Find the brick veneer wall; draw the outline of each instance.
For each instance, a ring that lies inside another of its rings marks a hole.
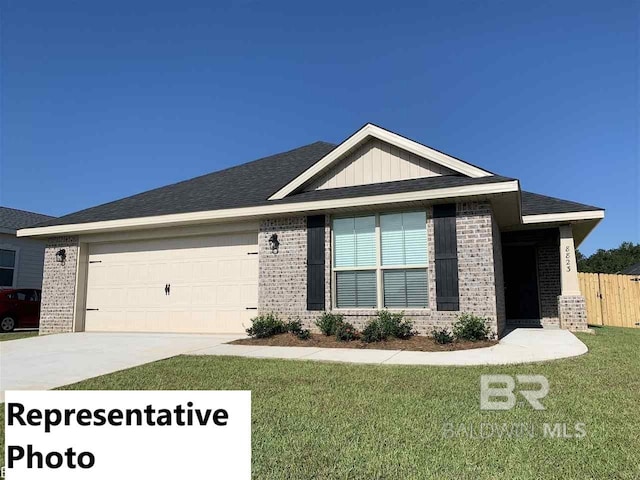
[[[496,291],[496,312],[498,333],[501,334],[506,327],[506,304],[505,297],[504,278],[502,248],[501,233],[494,217],[492,221],[493,249],[494,261],[494,271]]]
[[[558,297],[561,293],[560,262],[560,254],[559,245],[542,245],[537,247],[538,278],[541,324],[544,326],[559,326]]]
[[[259,309],[261,313],[275,312],[287,318],[293,318],[298,317],[309,326],[320,312],[307,310],[307,271],[306,267],[307,257],[307,236],[306,229],[307,225],[306,216],[299,216],[266,220],[261,223],[258,239],[259,249]],[[325,251],[325,308],[330,310],[331,300],[331,274],[330,229],[328,217],[325,217],[325,243],[327,247]],[[273,233],[278,235],[280,246],[278,253],[273,253],[269,245],[269,239]]]
[[[573,331],[588,331],[586,309],[586,302],[584,297],[580,295],[570,296],[561,296],[563,295],[557,297],[560,322],[560,328],[567,329]]]
[[[40,334],[60,333],[73,331],[73,319],[75,299],[77,264],[79,245],[79,240],[77,236],[49,237],[45,248],[40,323]],[[66,259],[64,263],[56,262],[56,254],[61,248],[66,250]]]
[[[501,282],[501,268],[496,269],[493,256],[500,257],[497,262],[501,263],[501,250],[494,247],[494,237],[499,237],[489,202],[469,202],[457,204],[457,236],[460,300],[460,312],[436,311],[432,308],[436,303],[433,218],[431,208],[427,208],[428,267],[429,309],[405,309],[405,315],[413,320],[417,330],[421,333],[430,333],[433,327],[451,326],[461,312],[468,312],[486,317],[490,320],[494,333],[498,331],[498,310],[498,301],[502,305],[504,301],[496,291],[496,277]],[[259,235],[260,262],[259,299],[259,310],[264,313],[274,311],[287,318],[299,317],[310,327],[315,328],[313,322],[320,312],[310,312],[306,310],[306,217],[289,217],[262,222]],[[327,216],[325,241],[327,246],[325,262],[326,296],[326,309],[331,310],[331,247],[329,219]],[[375,314],[375,310],[343,310],[339,311],[344,314],[347,320],[360,327]],[[267,241],[273,233],[277,233],[281,246],[278,254],[272,254]]]

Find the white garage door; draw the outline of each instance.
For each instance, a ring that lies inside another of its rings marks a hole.
[[[176,332],[211,333],[242,333],[250,324],[249,319],[256,314],[258,287],[258,261],[257,232],[199,237],[191,237],[90,245],[87,285],[85,331]]]

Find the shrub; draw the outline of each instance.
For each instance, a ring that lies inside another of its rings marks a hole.
[[[306,340],[310,338],[310,330],[304,328],[300,319],[298,318],[289,321],[284,324],[286,331],[296,336],[302,340]]]
[[[303,340],[307,340],[310,338],[311,334],[310,330],[308,329],[304,329],[304,328],[300,330],[295,334],[299,339]]]
[[[336,327],[335,333],[337,341],[350,341],[355,340],[358,336],[357,330],[355,328],[351,323],[347,322],[340,322]]]
[[[328,312],[323,312],[323,314],[317,319],[315,323],[322,333],[327,336],[331,336],[336,335],[336,330],[338,325],[344,323],[344,317],[340,314],[336,314]]]
[[[455,337],[459,340],[467,340],[471,341],[486,340],[490,337],[490,328],[486,319],[473,315],[474,314],[463,313],[458,318],[458,319],[453,326],[453,332]]]
[[[378,342],[384,340],[385,338],[381,323],[377,318],[375,318],[368,321],[365,326],[361,333],[361,337],[363,341],[367,343]]]
[[[384,339],[391,337],[402,339],[405,339],[415,335],[412,321],[404,318],[404,312],[396,313],[392,313],[387,310],[377,311],[378,322],[380,322],[383,333]]]
[[[439,344],[445,344],[452,343],[454,338],[447,328],[434,328],[432,331],[432,336],[435,342]]]
[[[286,332],[293,333],[291,334],[296,334],[300,332],[303,328],[301,320],[298,318],[289,321],[284,324]]]
[[[264,338],[287,332],[285,323],[277,317],[277,315],[273,313],[269,313],[267,314],[263,314],[251,319],[252,323],[251,327],[246,329],[247,334],[251,337],[258,338]]]
[[[377,311],[377,316],[367,322],[362,332],[362,340],[368,343],[381,341],[393,338],[406,339],[416,334],[413,328],[413,323],[409,320],[404,319],[404,313],[391,313],[386,310]]]

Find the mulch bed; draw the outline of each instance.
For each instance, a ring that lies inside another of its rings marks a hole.
[[[436,343],[430,336],[416,336],[406,339],[390,339],[386,341],[369,343],[365,343],[359,340],[348,342],[338,341],[332,336],[327,336],[320,334],[312,334],[308,340],[302,340],[289,333],[285,333],[266,338],[257,339],[249,338],[236,340],[228,343],[238,345],[283,346],[335,348],[380,349],[436,352],[441,351],[452,351],[489,347],[499,343],[495,341],[454,341],[453,343],[441,345]]]

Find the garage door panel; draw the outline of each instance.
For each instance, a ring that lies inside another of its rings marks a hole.
[[[257,307],[258,277],[258,256],[249,254],[257,252],[257,232],[249,233],[123,243],[90,245],[87,293],[87,309],[97,308],[97,311],[87,311],[85,326],[86,331],[117,331],[243,333],[253,312],[246,307]],[[170,295],[165,294],[165,284],[171,284]]]

